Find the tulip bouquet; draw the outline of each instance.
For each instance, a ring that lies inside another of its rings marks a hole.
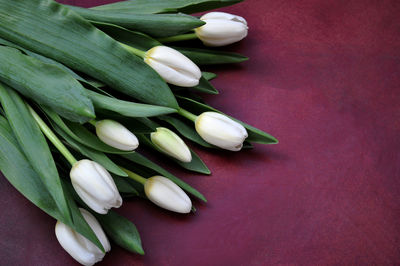
[[[138,232],[134,224],[110,209],[120,207],[126,198],[140,196],[167,210],[183,214],[195,211],[190,196],[206,203],[205,197],[195,189],[135,150],[143,145],[151,152],[159,153],[189,171],[205,174],[211,173],[199,156],[184,143],[188,140],[204,148],[234,151],[252,147],[253,142],[267,144],[278,143],[274,137],[245,123],[226,115],[205,103],[201,94],[219,94],[209,81],[217,76],[213,73],[201,71],[199,66],[242,62],[248,58],[239,54],[214,50],[208,47],[226,45],[242,40],[247,34],[247,22],[242,17],[221,12],[210,12],[200,17],[187,15],[237,3],[241,0],[136,0],[119,2],[88,9],[63,5],[50,0],[0,0],[0,169],[12,185],[34,204],[56,219],[55,234],[61,246],[81,264],[91,265],[101,260],[110,248],[109,238],[118,245],[132,252],[144,254]],[[187,47],[181,42],[198,38],[206,47]]]

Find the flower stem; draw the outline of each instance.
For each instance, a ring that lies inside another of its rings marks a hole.
[[[93,119],[89,121],[88,122],[95,127],[97,122],[95,119]]]
[[[143,51],[135,48],[131,46],[127,45],[123,43],[120,43],[125,49],[140,57],[145,58],[146,54],[146,51]]]
[[[173,36],[161,38],[158,39],[159,42],[164,43],[174,42],[181,41],[196,39],[198,38],[196,34],[197,33],[186,33],[188,34],[184,34]]]
[[[119,166],[128,176],[130,178],[144,185],[146,183],[147,179],[127,169],[123,167]]]
[[[179,108],[178,110],[178,114],[179,114],[188,119],[194,122],[195,122],[195,121],[197,117],[197,116],[182,108]]]
[[[69,151],[61,141],[39,116],[32,108],[31,106],[27,105],[29,110],[43,133],[68,161],[72,166],[77,161],[75,158]]]

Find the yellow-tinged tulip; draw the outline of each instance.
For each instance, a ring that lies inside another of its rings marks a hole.
[[[155,132],[151,132],[151,140],[154,145],[161,151],[166,154],[178,160],[186,163],[191,161],[192,159],[191,153],[189,149],[182,139],[176,134],[172,131],[167,128],[162,127],[158,127]]]

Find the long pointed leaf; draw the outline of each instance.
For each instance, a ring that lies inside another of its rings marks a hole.
[[[189,58],[198,65],[211,65],[220,64],[239,63],[248,60],[249,58],[240,54],[236,53],[222,51],[218,51],[209,49],[195,48],[191,48],[175,47],[170,47],[175,49],[182,53]]]
[[[104,249],[94,233],[84,219],[78,209],[76,205],[71,198],[68,191],[64,190],[64,194],[66,195],[72,215],[73,222],[65,218],[59,211],[52,197],[42,182],[37,174],[33,169],[22,152],[17,141],[13,135],[11,128],[7,122],[3,117],[0,117],[0,169],[11,184],[30,201],[49,215],[58,220],[59,220],[68,225],[91,241],[104,251]]]
[[[140,236],[135,225],[127,219],[113,211],[109,211],[107,215],[95,215],[101,224],[103,228],[108,235],[116,244],[129,251],[143,255],[144,255],[144,251],[142,247]]]
[[[133,30],[145,33],[155,37],[161,37],[172,36],[184,33],[201,26],[205,24],[204,22],[195,17],[183,14],[137,14],[133,13],[128,10],[117,10],[119,11],[107,10],[108,11],[90,9],[72,6],[67,7],[76,12],[86,19],[92,21],[109,23],[121,26]]]
[[[71,75],[74,78],[82,83],[86,84],[88,86],[97,90],[100,90],[99,86],[103,88],[104,84],[98,81],[92,79],[84,78],[79,75],[69,68],[59,62],[52,59],[39,54],[33,52],[20,46],[1,38],[0,39],[0,44],[18,49],[26,54],[39,60],[46,64],[50,64],[60,68]],[[106,94],[108,94],[103,91],[102,92]]]
[[[146,117],[157,116],[165,114],[175,113],[177,109],[170,108],[168,107],[137,103],[133,102],[125,101],[110,97],[88,90],[88,94],[92,101],[96,109],[103,109],[113,111],[122,115],[130,117]]]
[[[143,33],[135,31],[129,30],[120,26],[114,24],[98,22],[92,22],[95,26],[116,40],[127,45],[132,46],[136,48],[141,50],[146,51],[156,46],[162,45],[162,43],[151,37]]]
[[[0,37],[10,41],[32,51],[58,61],[71,68],[82,72],[93,77],[115,89],[147,103],[177,108],[177,102],[167,85],[156,72],[147,65],[143,60],[126,49],[116,41],[95,27],[76,13],[53,1],[47,0],[22,0],[16,1],[0,0]]]
[[[243,0],[161,0],[133,0],[129,1],[125,1],[99,6],[92,8],[96,10],[128,11],[134,13],[140,14],[171,13],[181,12],[186,13],[195,13],[218,8],[235,4],[240,2]]]
[[[73,76],[65,71],[51,64],[47,64],[32,57],[23,54],[15,48],[0,46],[0,81],[17,90],[22,94],[40,103],[50,107],[63,116],[74,121],[81,122],[87,121],[95,117],[93,106],[84,89],[80,83],[75,80]],[[0,26],[1,24],[1,14],[0,16]]]
[[[16,92],[11,89],[4,86],[0,83],[0,100],[10,124],[11,127],[23,151],[33,168],[38,174],[60,210],[61,213],[68,219],[72,219],[70,211],[64,195],[57,169],[46,140],[41,131],[24,102]]]

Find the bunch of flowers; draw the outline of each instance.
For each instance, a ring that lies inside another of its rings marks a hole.
[[[241,121],[228,116],[206,104],[199,94],[219,94],[209,81],[217,76],[213,73],[201,71],[198,66],[241,62],[248,59],[239,54],[214,50],[210,48],[192,48],[180,46],[180,41],[198,39],[206,46],[222,46],[237,42],[246,37],[248,29],[246,21],[243,17],[221,12],[210,12],[200,17],[186,15],[240,2],[235,0],[160,1],[156,0],[142,1],[134,0],[105,5],[89,9],[63,5],[50,0],[0,0],[0,169],[12,185],[34,204],[57,220],[55,231],[59,243],[78,263],[91,265],[101,260],[111,247],[108,238],[129,251],[144,254],[139,235],[134,224],[110,209],[120,207],[127,197],[140,196],[169,211],[185,214],[195,211],[190,197],[206,202],[205,197],[195,189],[135,150],[142,145],[154,152],[162,154],[178,165],[190,171],[205,174],[211,173],[199,156],[185,144],[188,140],[206,148],[239,151],[243,148],[251,148],[253,142],[268,144],[278,143],[274,137]]]

